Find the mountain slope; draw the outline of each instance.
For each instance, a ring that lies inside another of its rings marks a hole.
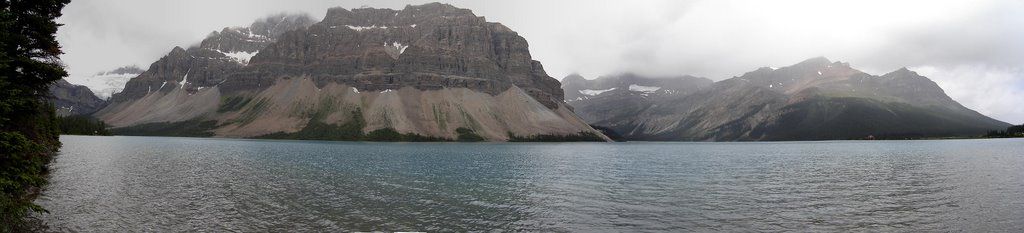
[[[233,137],[249,137],[354,139],[380,131],[445,139],[454,139],[468,132],[492,141],[504,141],[516,137],[591,135],[594,139],[607,140],[573,113],[564,102],[558,81],[548,76],[539,62],[531,59],[526,40],[502,24],[489,22],[467,10],[436,3],[396,10],[364,8],[351,10],[332,8],[321,22],[311,24],[283,23],[295,29],[272,33],[254,30],[257,26],[227,30],[212,34],[199,47],[186,49],[178,48],[152,65],[147,72],[128,82],[124,91],[113,97],[110,105],[95,115],[116,127],[161,127],[170,124],[197,126],[198,135]]]
[[[824,58],[813,58],[789,67],[777,68],[761,68],[740,76],[718,82],[687,95],[654,100],[648,106],[620,114],[636,116],[629,120],[613,122],[600,118],[589,118],[588,105],[598,101],[607,106],[621,106],[633,104],[631,99],[611,95],[570,102],[589,123],[614,129],[631,140],[729,141],[740,140],[808,140],[853,139],[872,137],[899,138],[916,137],[977,136],[991,129],[1004,128],[1007,124],[987,117],[965,107],[950,98],[932,81],[904,68],[881,76],[870,75],[852,68],[846,63],[832,62]]]
[[[88,87],[80,85],[74,85],[61,78],[49,87],[49,92],[56,109],[58,116],[83,115],[95,112],[105,105],[105,101],[96,96]]]
[[[709,79],[687,76],[652,78],[627,73],[618,75],[604,76],[594,80],[587,80],[578,75],[570,75],[562,80],[562,86],[565,91],[566,102],[574,107],[575,112],[592,124],[612,127],[615,131],[635,127],[632,123],[635,119],[637,113],[649,108],[658,103],[667,102],[693,93],[709,86],[714,82]]]

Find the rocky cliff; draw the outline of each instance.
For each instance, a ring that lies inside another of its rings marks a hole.
[[[531,58],[526,40],[510,29],[498,23],[489,22],[467,10],[444,4],[433,3],[419,6],[408,6],[401,10],[364,8],[350,10],[332,7],[320,23],[298,16],[281,15],[258,21],[248,28],[229,28],[213,33],[197,47],[174,49],[145,72],[127,83],[123,92],[114,95],[109,106],[95,115],[113,126],[125,128],[152,128],[164,124],[201,126],[196,130],[215,136],[350,139],[347,134],[370,134],[383,131],[443,139],[454,139],[471,134],[493,141],[554,136],[591,136],[595,139],[607,139],[578,118],[564,102],[559,82],[546,74],[540,63]]]
[[[631,91],[627,93],[609,91],[598,93],[591,89],[580,90],[579,86],[595,85],[617,79],[602,78],[591,80],[575,78],[565,80],[566,91],[575,90],[585,95],[568,101],[582,117],[592,124],[610,128],[633,140],[731,141],[740,140],[817,140],[840,139],[943,137],[956,136],[979,136],[992,129],[1005,128],[1008,124],[987,117],[965,107],[948,97],[940,87],[929,79],[904,68],[881,76],[871,75],[852,68],[846,63],[830,61],[824,58],[813,58],[789,67],[777,68],[764,67],[740,76],[710,84],[697,82],[688,84],[698,90],[676,95],[654,95],[663,90],[660,86],[629,85],[648,92]],[[608,112],[614,112],[616,117],[608,117]]]
[[[89,88],[85,86],[72,84],[62,79],[51,85],[49,91],[52,101],[55,106],[59,116],[81,115],[90,114],[95,112],[105,105],[105,101],[96,96]]]

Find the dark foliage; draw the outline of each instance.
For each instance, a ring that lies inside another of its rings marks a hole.
[[[107,129],[108,126],[102,121],[91,117],[78,115],[72,115],[74,116],[58,117],[57,119],[61,134],[70,135],[102,135],[107,136],[112,135]]]
[[[390,128],[385,128],[372,131],[364,136],[362,140],[369,141],[385,141],[396,142],[400,141],[407,142],[427,142],[448,141],[452,140],[445,138],[433,137],[425,136],[413,133],[408,133],[402,134]]]
[[[518,136],[510,132],[508,134],[509,138],[508,142],[578,142],[582,141],[599,142],[604,142],[605,140],[595,133],[591,132],[581,132],[576,134],[566,135],[544,135],[522,136]]]
[[[31,212],[46,212],[43,208],[33,203],[34,193],[46,183],[47,164],[60,146],[59,137],[59,130],[53,105],[47,102],[48,87],[56,81],[68,75],[59,61],[60,47],[54,36],[59,25],[53,21],[61,15],[60,11],[70,1],[66,0],[0,0],[0,153],[0,217],[0,232],[26,231],[25,217]]]
[[[1024,124],[1018,125],[1008,127],[1005,131],[991,131],[986,134],[986,137],[993,138],[1003,138],[1020,137],[1024,137]]]
[[[150,123],[127,127],[118,128],[114,128],[110,130],[113,135],[142,136],[161,136],[184,137],[210,137],[214,135],[210,130],[214,129],[217,125],[217,121],[211,120],[208,121],[194,120],[179,122],[168,122]]]
[[[235,111],[239,110],[251,102],[252,98],[245,97],[241,96],[234,96],[223,99],[222,100],[217,111],[219,113]]]
[[[361,116],[361,111],[357,109],[351,112],[351,119],[345,123],[341,125],[323,123],[320,119],[322,114],[316,114],[307,124],[302,130],[294,133],[289,133],[279,132],[255,137],[265,139],[291,139],[322,140],[355,141],[363,139],[362,129],[366,124],[364,120]]]
[[[485,138],[482,137],[477,134],[471,129],[461,127],[456,129],[456,131],[458,135],[456,140],[460,142],[474,142],[485,141]]]
[[[364,134],[361,130],[367,125],[360,110],[357,109],[351,112],[351,119],[345,123],[341,125],[323,123],[320,119],[326,114],[315,113],[311,115],[311,119],[303,129],[294,133],[289,133],[279,132],[255,137],[263,139],[283,139],[306,140],[323,140],[346,141],[411,141],[415,142],[432,141],[451,141],[445,138],[431,137],[410,133],[402,134],[390,128],[380,129]]]

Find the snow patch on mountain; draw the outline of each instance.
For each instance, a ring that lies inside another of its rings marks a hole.
[[[643,92],[648,93],[652,93],[660,89],[661,89],[661,87],[653,86],[642,86],[634,84],[629,85],[629,90],[632,91]]]
[[[374,25],[370,26],[362,26],[344,25],[347,27],[351,29],[356,31],[360,31],[374,29],[388,29],[388,27],[386,26],[378,26]]]
[[[587,89],[583,90],[579,90],[579,93],[589,96],[596,96],[609,91],[615,90],[617,88],[608,88],[610,89],[597,90]]]
[[[114,94],[122,91],[125,85],[130,79],[136,77],[144,71],[134,67],[130,69],[126,69],[126,66],[112,71],[102,72],[93,75],[83,76],[73,76],[66,79],[71,83],[88,87],[96,96],[102,99],[106,99]]]
[[[185,74],[183,77],[181,84],[181,88],[184,89],[186,86],[188,82],[187,79],[189,74],[191,70],[191,67]]]
[[[409,46],[410,45],[405,45],[401,43],[397,42],[393,42],[390,44],[385,43],[385,46],[393,47],[393,48],[397,49],[399,54],[402,54]]]
[[[218,51],[220,52],[226,56],[239,63],[243,65],[247,65],[251,59],[251,58],[255,56],[259,51],[249,52],[242,51],[228,52]]]

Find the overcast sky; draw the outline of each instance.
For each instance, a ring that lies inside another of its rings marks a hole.
[[[952,97],[966,106],[997,119],[1015,124],[1024,123],[1024,0],[970,0],[952,1],[930,0],[859,0],[843,1],[801,0],[615,1],[577,1],[517,0],[513,1],[441,1],[469,9],[493,22],[501,22],[527,38],[534,59],[541,61],[550,75],[559,79],[571,73],[579,73],[590,79],[607,74],[630,72],[652,75],[692,75],[722,80],[765,66],[787,66],[811,57],[824,56],[834,61],[850,62],[854,67],[877,76],[904,66],[933,79]],[[362,6],[399,9],[408,4],[420,4],[434,1],[371,1],[307,0],[268,1],[240,0],[74,0],[65,8],[57,38],[65,49],[64,62],[68,65],[72,83],[84,76],[132,64],[145,68],[175,47],[195,45],[210,32],[229,26],[246,26],[258,18],[281,12],[305,12],[320,20],[329,7],[357,8]]]

